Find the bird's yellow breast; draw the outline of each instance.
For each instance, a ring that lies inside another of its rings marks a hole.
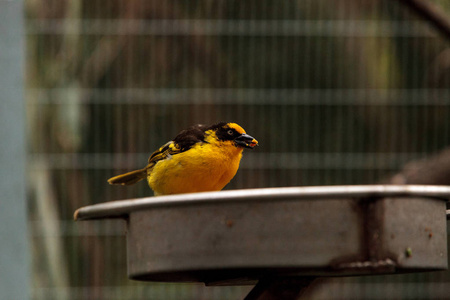
[[[218,142],[213,137],[204,143],[198,143],[188,150],[169,157],[156,163],[154,167],[148,170],[147,180],[156,195],[161,195],[210,191],[217,191],[223,189],[235,175],[238,169],[242,154],[242,149],[235,146],[230,142]]]

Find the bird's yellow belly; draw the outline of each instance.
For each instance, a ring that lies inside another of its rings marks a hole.
[[[149,185],[155,193],[155,195],[161,195],[198,192],[211,191],[217,191],[223,189],[235,175],[239,167],[240,160],[242,155],[242,150],[238,149],[224,149],[208,146],[199,145],[187,151],[174,155],[169,158],[159,162],[150,170],[147,177]]]

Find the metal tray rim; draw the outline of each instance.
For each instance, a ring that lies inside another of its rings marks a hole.
[[[220,204],[234,202],[251,202],[317,199],[356,198],[391,197],[423,197],[436,198],[444,200],[450,199],[450,186],[418,185],[347,185],[343,186],[306,186],[233,190],[172,195],[113,201],[83,207],[75,211],[74,216],[74,220],[89,220],[109,218],[124,218],[130,213],[134,211],[154,208],[159,207],[167,207],[183,205],[194,205],[211,203]]]

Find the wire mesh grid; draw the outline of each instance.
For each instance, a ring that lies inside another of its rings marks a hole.
[[[123,225],[120,221],[72,223],[72,213],[78,207],[111,200],[150,196],[152,191],[143,183],[129,188],[108,186],[106,179],[121,172],[143,167],[152,151],[172,138],[182,129],[197,123],[213,123],[224,120],[238,122],[261,143],[257,150],[245,153],[240,170],[226,189],[312,185],[359,184],[377,183],[388,178],[408,162],[427,157],[449,146],[450,133],[450,76],[448,44],[429,24],[412,13],[399,1],[386,0],[370,1],[358,0],[336,1],[323,0],[291,1],[197,1],[92,0],[88,1],[28,0],[26,4],[26,64],[29,161],[28,167],[29,209],[33,263],[33,299],[241,299],[250,287],[204,287],[200,285],[149,284],[129,281],[126,277],[126,254]],[[428,274],[330,280],[316,285],[310,299],[390,299],[445,298],[450,292],[448,271]],[[450,13],[448,1],[434,1],[444,12]]]

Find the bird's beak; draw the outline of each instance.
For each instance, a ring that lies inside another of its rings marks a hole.
[[[243,134],[234,139],[236,146],[252,149],[258,145],[258,141],[251,136],[247,134]]]

